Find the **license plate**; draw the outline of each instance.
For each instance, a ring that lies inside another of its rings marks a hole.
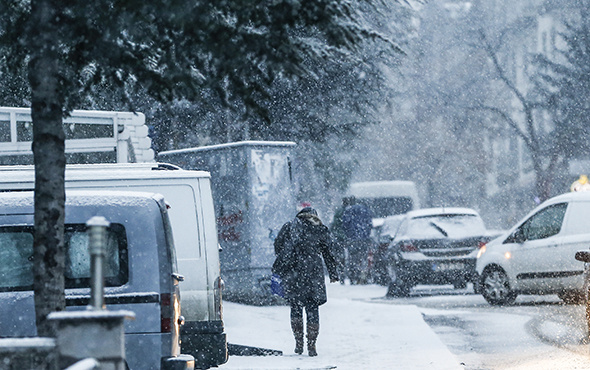
[[[461,270],[465,268],[465,265],[462,263],[457,262],[453,263],[434,263],[432,266],[433,271],[442,271],[457,270]]]

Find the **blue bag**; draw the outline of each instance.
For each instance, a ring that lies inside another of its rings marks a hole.
[[[282,285],[281,284],[281,278],[276,274],[272,274],[271,276],[271,280],[270,287],[272,294],[279,296],[284,298],[284,290]]]

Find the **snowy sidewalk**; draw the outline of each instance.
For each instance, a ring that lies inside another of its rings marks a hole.
[[[228,302],[224,302],[224,320],[229,343],[259,347],[283,351],[283,356],[232,356],[220,369],[377,369],[434,369],[438,370],[455,369],[462,369],[458,361],[424,321],[420,312],[415,306],[390,304],[380,300],[371,300],[385,296],[386,288],[374,285],[357,286],[328,284],[328,303],[320,307],[320,333],[317,344],[318,357],[309,357],[305,351],[303,355],[293,354],[294,342],[289,323],[289,310],[288,306],[255,307]]]

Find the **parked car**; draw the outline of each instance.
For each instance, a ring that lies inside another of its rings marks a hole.
[[[111,224],[107,236],[107,250],[104,263],[105,289],[105,301],[107,310],[127,310],[135,313],[135,320],[125,321],[125,341],[126,361],[129,369],[191,369],[195,366],[193,356],[180,354],[180,327],[183,320],[180,314],[179,282],[184,279],[178,273],[171,228],[166,203],[161,195],[153,193],[79,190],[66,192],[65,235],[66,263],[64,275],[66,305],[68,310],[86,310],[90,300],[90,260],[86,222],[95,215],[104,215]],[[32,192],[0,192],[0,203],[0,283],[0,337],[31,337],[37,335],[33,287],[33,246],[34,204]]]
[[[585,295],[584,282],[584,266],[574,259],[576,251],[590,247],[590,192],[579,193],[573,192],[554,197],[541,204],[503,235],[484,246],[478,254],[476,269],[478,276],[476,288],[491,305],[504,305],[513,303],[518,294],[557,294],[565,303],[577,303],[582,301]]]
[[[394,238],[390,244],[388,262],[389,288],[387,294],[391,296],[404,296],[409,294],[411,288],[419,284],[431,284],[436,285],[451,284],[458,289],[465,288],[468,282],[473,282],[475,274],[475,259],[479,248],[489,241],[492,237],[487,231],[483,221],[480,216],[475,210],[467,208],[431,208],[412,211],[406,214]]]

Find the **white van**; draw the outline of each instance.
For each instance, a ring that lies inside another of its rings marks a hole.
[[[401,214],[420,208],[420,200],[415,182],[397,180],[395,181],[374,181],[351,183],[346,194],[347,197],[354,197],[358,203],[364,204],[372,211],[374,219],[381,219],[389,216]]]
[[[216,225],[210,182],[209,172],[181,170],[174,166],[152,163],[140,163],[136,164],[102,164],[68,165],[65,172],[66,189],[115,190],[161,193],[170,206],[169,213],[177,256],[179,273],[186,278],[181,285],[182,313],[185,319],[185,325],[181,328],[182,353],[194,355],[196,368],[207,368],[221,365],[227,361],[227,345],[222,318],[222,304],[221,291],[223,283],[220,276],[219,253]],[[34,190],[34,166],[0,166],[0,191],[21,190]]]
[[[567,303],[578,303],[584,300],[586,291],[584,273],[584,265],[575,259],[576,251],[588,249],[590,245],[590,192],[571,192],[554,197],[542,203],[508,231],[479,249],[476,264],[476,271],[479,276],[475,285],[476,292],[480,293],[492,305],[504,305],[513,303],[518,294],[556,294]]]

